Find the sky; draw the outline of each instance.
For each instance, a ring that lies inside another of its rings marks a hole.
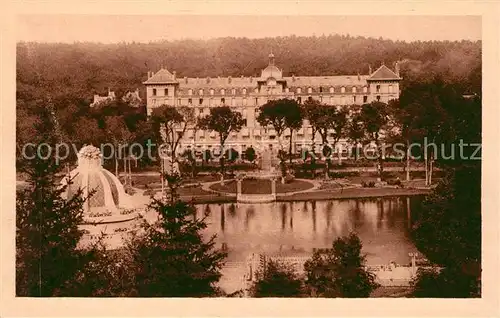
[[[343,34],[408,41],[443,40],[481,40],[481,16],[424,16],[420,15],[398,16],[258,16],[246,16],[228,15],[222,16],[204,15],[59,15],[21,15],[17,17],[17,41],[58,42],[72,43],[85,41],[106,43],[129,42],[146,42],[162,40],[195,39],[206,39],[220,37],[241,37],[256,38],[295,35],[300,36]]]

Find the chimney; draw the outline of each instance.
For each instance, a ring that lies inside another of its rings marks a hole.
[[[250,82],[253,82],[253,76],[250,76]]]
[[[228,78],[228,83],[230,84],[232,80],[232,78],[230,75]]]
[[[369,66],[369,75],[373,74],[372,73],[372,69],[370,64]]]
[[[207,77],[206,79],[206,83],[209,84],[210,82],[210,77]]]
[[[295,77],[293,73],[292,76],[292,82],[295,82]]]
[[[361,81],[361,78],[359,73],[358,71],[357,78],[358,76],[358,81]]]
[[[173,71],[173,80],[176,80],[176,71]]]
[[[186,77],[184,77],[185,84],[189,83],[188,82],[188,78]]]
[[[395,66],[395,72],[398,77],[400,76],[400,70],[399,63],[400,62],[396,61]]]

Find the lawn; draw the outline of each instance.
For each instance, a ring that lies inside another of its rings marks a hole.
[[[242,194],[271,194],[271,181],[263,179],[246,179],[242,181]],[[282,193],[300,191],[312,188],[313,184],[305,181],[299,180],[294,180],[288,183],[282,184],[278,181],[276,183],[276,193]],[[223,186],[219,183],[212,185],[211,189],[218,191],[230,193],[236,193],[236,181],[232,180],[227,182]]]

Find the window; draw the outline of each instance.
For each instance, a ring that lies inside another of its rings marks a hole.
[[[335,102],[334,98],[332,95],[330,98],[330,104],[332,104],[332,106]]]
[[[356,96],[354,94],[353,98],[353,102],[356,103]]]
[[[342,87],[341,89],[341,93],[345,93],[345,87]]]
[[[352,87],[352,93],[356,93],[356,87]]]
[[[188,91],[188,95],[191,96],[192,94],[192,89],[189,89]]]
[[[157,93],[156,89],[153,89],[152,91],[152,95],[155,96],[157,95]]]
[[[203,105],[203,98],[200,98],[199,101],[199,105]]]
[[[233,98],[235,97],[231,98],[231,106],[235,106],[235,98]]]
[[[322,93],[323,91],[323,89],[320,85],[319,90],[319,92]]]
[[[365,85],[363,88],[363,92],[366,93],[367,93],[367,88]]]
[[[391,85],[388,86],[388,91],[389,93],[393,93],[393,86]]]
[[[168,96],[168,88],[165,88],[164,91],[164,95],[167,96]]]
[[[221,104],[225,105],[225,98],[221,98]]]
[[[380,92],[380,85],[376,85],[376,91],[377,93]]]
[[[246,106],[247,104],[247,99],[245,98],[243,98],[243,106]]]
[[[302,102],[302,100],[300,96],[298,98],[297,96],[297,101],[300,105]]]
[[[330,93],[334,93],[334,87],[330,87]]]
[[[245,117],[243,120],[243,126],[247,126],[247,120]]]
[[[297,94],[301,94],[301,88],[297,88]]]
[[[242,92],[244,96],[245,94],[246,96],[247,90],[245,87]]]
[[[236,89],[233,88],[232,90],[232,94],[235,95],[236,93]]]
[[[179,97],[178,101],[178,105],[181,105],[181,99]]]
[[[191,105],[192,103],[192,98],[189,98],[188,100],[188,104]]]
[[[254,90],[255,93],[258,93],[259,91],[258,87],[257,89],[256,87]],[[269,91],[269,88],[268,89]]]
[[[312,102],[313,100],[311,96],[309,96],[308,99],[309,102]]]
[[[287,88],[289,87],[285,88],[285,93],[289,93],[289,88]]]
[[[214,89],[210,89],[210,95],[214,95]]]
[[[379,95],[376,97],[378,102],[379,100],[380,102],[380,95]]]
[[[323,100],[323,96],[320,96],[320,101],[322,104]]]
[[[225,89],[221,89],[220,93],[221,91],[221,95],[225,95]]]
[[[310,86],[308,89],[308,94],[311,94],[312,93],[312,89]]]
[[[203,89],[200,89],[199,91],[199,95],[202,96],[203,94]]]
[[[368,98],[368,96],[363,96],[363,103],[366,103]]]
[[[255,101],[255,105],[258,105],[258,99],[256,96]]]

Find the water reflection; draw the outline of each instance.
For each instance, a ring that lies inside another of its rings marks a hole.
[[[217,234],[218,246],[223,246],[228,249],[230,259],[243,260],[251,253],[283,253],[287,254],[310,253],[313,249],[330,247],[335,238],[355,231],[362,240],[369,264],[385,264],[392,261],[405,265],[409,260],[408,253],[416,250],[409,237],[408,230],[411,223],[411,198],[392,198],[368,200],[340,200],[301,202],[281,202],[262,204],[220,204],[198,205],[197,210],[198,217],[207,212],[207,234]]]

